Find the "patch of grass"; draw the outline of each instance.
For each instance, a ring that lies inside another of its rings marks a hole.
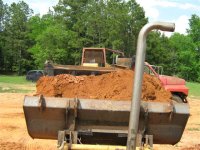
[[[0,75],[0,93],[29,93],[35,91],[35,83],[30,82],[32,81],[27,81],[25,77],[26,76],[22,76],[6,75]]]
[[[188,128],[189,131],[200,131],[200,128]]]
[[[195,98],[200,98],[200,83],[197,83],[187,82],[186,85],[189,89],[189,96]]]
[[[15,76],[11,75],[13,76],[4,75],[0,75],[0,81],[1,83],[5,83],[20,84],[30,84],[31,82],[26,80],[25,76]]]
[[[0,87],[0,93],[29,93],[34,91],[32,90],[20,89],[16,88],[12,88],[6,87],[7,88]]]

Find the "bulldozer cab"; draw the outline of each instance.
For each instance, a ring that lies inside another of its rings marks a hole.
[[[108,64],[115,64],[116,62],[116,58],[119,56],[124,56],[124,53],[117,50],[115,50],[104,48],[83,48],[82,56],[82,60],[81,64],[82,66],[97,67],[106,67],[110,65]]]

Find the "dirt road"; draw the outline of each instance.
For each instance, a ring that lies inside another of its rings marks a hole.
[[[24,94],[10,93],[0,93],[0,107],[1,105],[0,114],[0,149],[3,150],[7,150],[14,149],[12,150],[31,149],[29,150],[38,149],[47,149],[47,150],[56,148],[56,141],[48,140],[40,140],[36,139],[34,140],[28,135],[25,122],[22,106],[23,104],[23,100]]]
[[[9,150],[11,149],[16,150],[26,149],[30,150],[41,149],[56,149],[56,141],[54,140],[43,140],[33,139],[28,135],[24,118],[23,109],[22,110],[23,100],[24,94],[10,93],[0,93],[0,107],[1,105],[0,114],[0,150]],[[200,100],[194,99],[189,99],[190,103],[191,111],[191,116],[187,125],[186,129],[182,138],[180,142],[174,146],[168,145],[160,146],[162,145],[155,145],[155,149],[162,150],[176,149],[180,150],[181,149],[185,150],[187,149],[196,150],[200,149],[200,139],[199,141],[200,133],[200,110],[199,108],[200,104]]]

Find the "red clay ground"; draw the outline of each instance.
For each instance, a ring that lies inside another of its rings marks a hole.
[[[23,149],[30,150],[46,149],[47,150],[52,149],[56,149],[56,141],[54,140],[47,140],[31,139],[28,134],[27,131],[22,107],[23,103],[24,94],[10,93],[0,93],[0,107],[1,105],[0,114],[0,149],[3,150],[19,150]],[[186,127],[186,129],[180,142],[177,144],[173,146],[169,145],[155,145],[155,149],[158,150],[200,150],[200,139],[199,141],[200,133],[200,108],[199,110],[200,103],[200,99],[189,99],[191,112],[191,116],[188,123]]]

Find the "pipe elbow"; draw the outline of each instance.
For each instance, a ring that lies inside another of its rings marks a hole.
[[[175,28],[175,24],[174,23],[162,22],[152,22],[154,23],[149,23],[144,26],[141,30],[139,34],[139,37],[142,37],[147,35],[149,31],[150,32],[152,30],[158,29],[157,30],[165,31],[174,32]]]

